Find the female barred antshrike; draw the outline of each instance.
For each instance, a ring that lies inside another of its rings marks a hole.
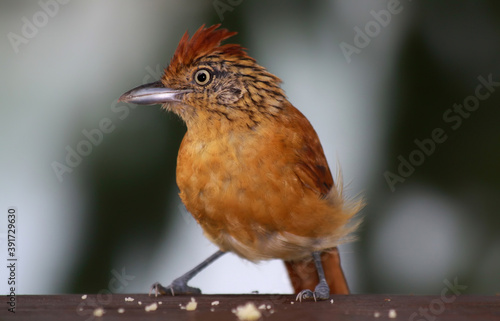
[[[317,134],[305,116],[289,102],[280,86],[281,80],[259,65],[237,44],[220,45],[221,41],[237,33],[213,26],[208,28],[201,27],[190,39],[186,31],[160,81],[138,87],[122,95],[121,101],[139,104],[161,104],[164,109],[176,113],[187,124],[187,130],[179,150],[177,165],[177,182],[183,203],[203,229],[205,235],[221,249],[195,268],[165,287],[158,283],[153,286],[157,294],[202,293],[198,289],[187,286],[187,282],[202,269],[226,252],[232,252],[251,261],[274,259],[284,260],[298,299],[327,299],[330,293],[345,294],[350,293],[341,268],[337,245],[352,239],[351,235],[360,223],[352,218],[362,208],[362,201],[347,201],[343,199],[341,178],[334,182]]]

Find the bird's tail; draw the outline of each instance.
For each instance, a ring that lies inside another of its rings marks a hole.
[[[296,294],[303,290],[308,289],[314,290],[319,281],[317,272],[314,261],[311,258],[299,261],[285,261],[286,268],[287,268],[292,285]],[[324,252],[321,255],[322,263],[326,279],[330,289],[330,294],[349,294],[349,290],[340,262],[340,258],[338,248],[334,248]]]

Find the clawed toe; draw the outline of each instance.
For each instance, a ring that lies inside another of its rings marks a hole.
[[[159,294],[161,295],[165,295],[169,294],[173,295],[173,293],[168,293],[168,290],[164,287],[158,282],[155,282],[150,288],[149,295],[154,294],[156,298]]]
[[[316,301],[315,293],[312,291],[308,289],[300,291],[296,297],[296,301],[302,302],[302,300],[308,300],[313,299]]]

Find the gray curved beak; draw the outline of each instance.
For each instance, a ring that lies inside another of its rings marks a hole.
[[[164,87],[160,81],[157,82],[146,84],[135,88],[125,93],[119,98],[118,102],[132,103],[142,105],[164,104],[165,103],[180,101],[183,93],[190,92],[186,90],[177,90],[169,88]]]

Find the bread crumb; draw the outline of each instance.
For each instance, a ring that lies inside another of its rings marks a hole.
[[[294,304],[296,302],[292,301],[291,300],[290,304]]]
[[[333,298],[332,300],[331,298],[330,303],[333,304],[334,302]]]
[[[137,304],[142,305],[142,302],[140,301],[137,302],[139,303]]]
[[[237,316],[239,320],[244,321],[254,321],[260,319],[262,315],[261,313],[256,307],[253,303],[249,302],[245,305],[243,306],[239,306],[231,311]]]
[[[196,310],[197,306],[197,303],[195,299],[193,298],[191,298],[191,302],[189,302],[186,306],[186,310],[188,311],[192,311]]]
[[[103,308],[96,308],[93,312],[93,316],[97,317],[101,317],[103,316],[105,312]]]
[[[156,302],[149,305],[145,306],[145,311],[148,312],[152,311],[156,311],[158,307],[157,303]]]
[[[383,299],[387,302],[390,302],[392,300],[389,298]]]
[[[83,300],[87,299],[87,295],[85,294],[83,295],[82,295],[81,299]]]
[[[216,311],[214,310],[216,309],[212,307],[210,310],[212,312]]]
[[[374,313],[374,317],[377,318],[379,318],[381,314],[379,313],[381,312],[375,311]]]
[[[125,312],[125,309],[124,308],[120,308],[116,311],[121,314]]]
[[[218,301],[214,301],[210,304],[213,306],[219,305],[220,302]]]
[[[261,305],[257,308],[260,310],[266,309],[266,305],[264,304]]]
[[[271,305],[267,305],[267,308],[268,310],[272,308]]]
[[[390,309],[388,315],[389,318],[396,318],[397,316],[396,310],[392,309]]]
[[[183,306],[180,304],[179,303],[180,308],[184,310],[184,309],[188,311],[192,311],[196,310],[197,306],[197,304],[196,300],[192,297],[190,302],[185,306]]]
[[[162,301],[159,301],[158,304],[161,305],[162,303]]]
[[[134,298],[130,297],[125,297],[124,301],[125,300],[127,302],[131,302],[135,300]]]

